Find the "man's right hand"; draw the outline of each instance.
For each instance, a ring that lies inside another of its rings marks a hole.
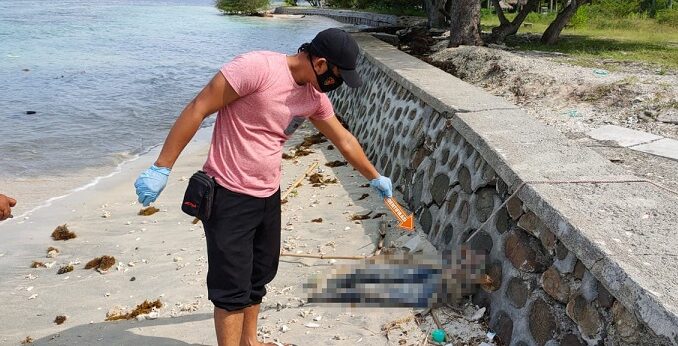
[[[14,207],[16,204],[16,200],[10,197],[0,194],[0,221],[2,221],[10,217],[11,215],[11,207]]]
[[[138,201],[144,205],[142,206],[147,206],[151,203],[154,202],[165,187],[167,183],[169,175],[171,171],[169,168],[153,165],[145,171],[141,173],[135,182],[136,193],[138,197]]]

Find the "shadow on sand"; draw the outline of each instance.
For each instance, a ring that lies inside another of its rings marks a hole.
[[[186,315],[174,318],[159,318],[154,320],[138,321],[101,322],[92,324],[78,325],[33,341],[33,345],[146,345],[151,346],[204,345],[202,344],[189,343],[169,337],[143,335],[134,331],[140,329],[149,329],[154,327],[178,325],[182,324],[207,320],[211,320],[213,317],[211,313]],[[187,333],[200,333],[202,332],[191,327],[184,328]],[[179,334],[175,329],[174,335]]]

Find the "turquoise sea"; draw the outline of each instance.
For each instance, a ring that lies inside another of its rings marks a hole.
[[[337,23],[321,17],[289,18],[264,18],[224,16],[207,0],[72,0],[46,1],[2,0],[0,4],[0,181],[7,183],[13,179],[66,174],[91,167],[111,167],[162,142],[174,120],[189,101],[222,65],[236,54],[252,50],[272,50],[293,54],[301,43],[308,41],[319,31]]]

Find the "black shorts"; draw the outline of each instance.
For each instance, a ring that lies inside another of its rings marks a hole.
[[[279,261],[281,229],[281,213],[280,190],[266,198],[258,198],[234,192],[217,185],[210,219],[204,225],[206,237],[208,258],[208,272],[207,277],[208,297],[215,306],[230,311],[239,310],[254,304],[259,304],[266,293],[265,285],[273,280],[277,272]]]

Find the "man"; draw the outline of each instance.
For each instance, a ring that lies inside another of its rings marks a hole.
[[[11,217],[12,217],[11,211],[11,207],[13,207],[16,205],[16,201],[12,198],[2,194],[0,194],[0,221],[2,221]]]
[[[222,67],[209,83],[183,111],[172,128],[154,165],[140,175],[135,184],[139,201],[145,205],[154,201],[165,186],[172,167],[180,153],[196,132],[204,118],[218,111],[210,150],[203,170],[218,183],[210,219],[204,222],[208,253],[207,295],[214,305],[214,320],[219,345],[262,345],[256,338],[256,326],[260,303],[266,292],[265,286],[276,276],[280,251],[280,169],[283,144],[306,118],[334,144],[348,162],[370,181],[384,198],[392,195],[391,179],[380,175],[366,157],[358,141],[340,123],[335,116],[330,101],[324,93],[335,89],[345,82],[350,87],[359,87],[362,82],[355,69],[359,48],[351,36],[340,29],[329,29],[319,33],[312,41],[301,46],[297,54],[292,56],[271,52],[253,52],[240,55]]]

